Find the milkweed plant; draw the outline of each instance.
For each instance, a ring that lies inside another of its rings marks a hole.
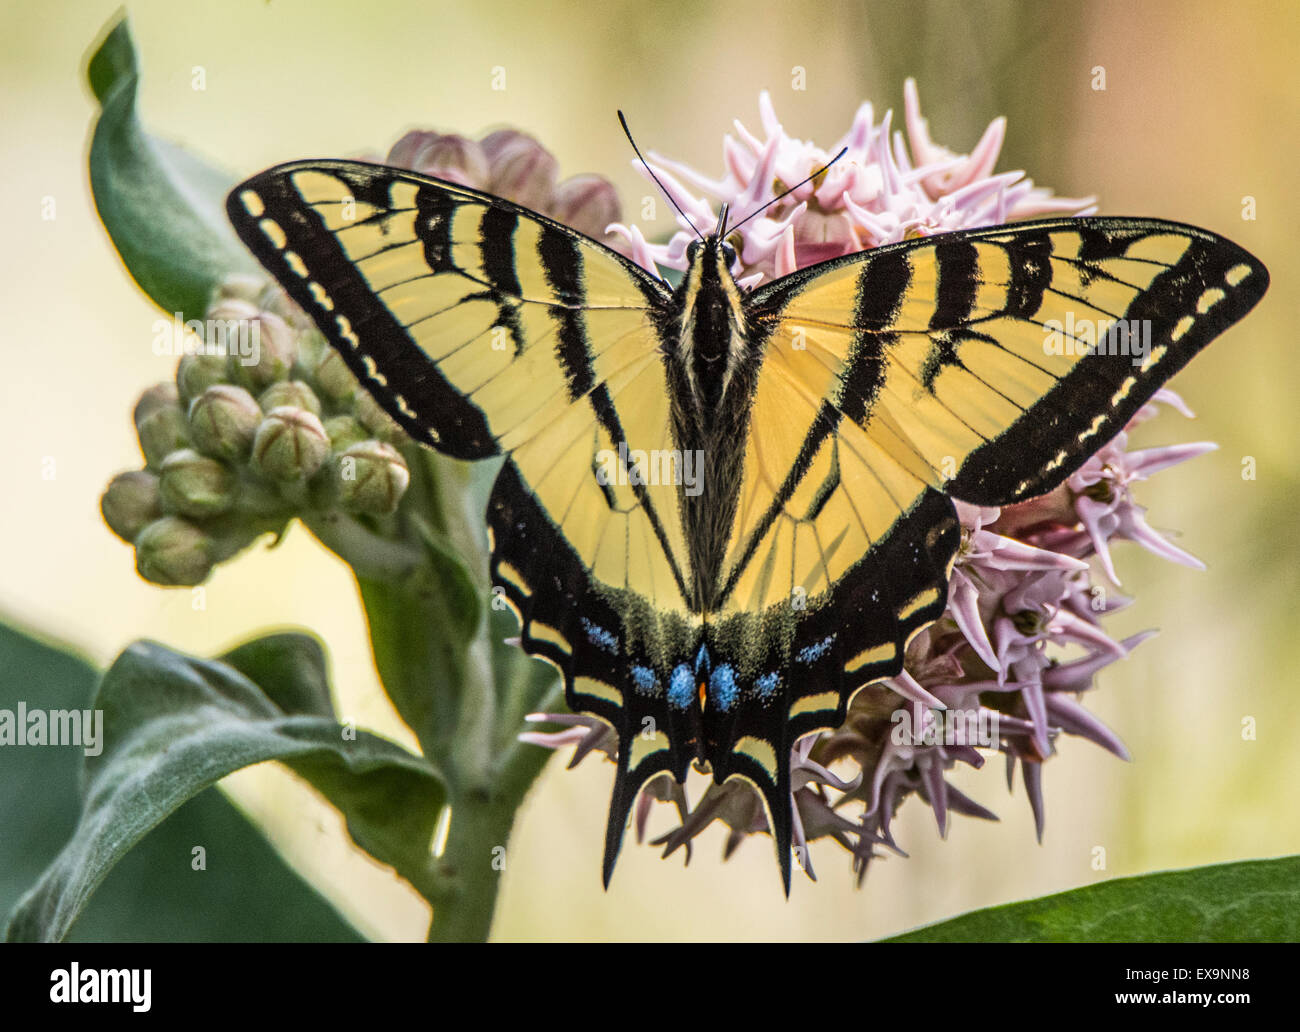
[[[10,938],[62,938],[104,875],[172,810],[228,773],[263,760],[281,760],[342,812],[355,843],[398,873],[432,904],[431,940],[486,939],[511,826],[527,790],[555,750],[574,764],[613,759],[618,739],[599,719],[567,712],[555,671],[518,650],[516,621],[491,591],[482,516],[494,469],[466,466],[414,445],[366,392],[304,314],[247,256],[217,214],[230,181],[147,135],[134,114],[138,70],[125,22],[110,31],[88,68],[102,110],[89,156],[95,205],[129,272],[163,311],[176,313],[180,357],[172,380],[147,388],[133,407],[141,467],[112,476],[102,497],[103,521],[133,552],[138,575],[162,588],[196,585],[297,521],[352,568],[363,601],[376,668],[388,697],[419,743],[418,754],[338,720],[331,702],[323,646],[308,634],[269,634],[216,659],[189,657],[151,641],[130,645],[102,676],[94,705],[106,714],[103,753],[86,759],[83,816],[69,843],[9,918]],[[917,796],[943,835],[953,814],[991,820],[990,790],[973,799],[947,780],[958,765],[978,768],[1000,752],[1007,779],[1021,779],[1041,838],[1044,829],[1043,778],[1060,736],[1077,736],[1128,759],[1122,740],[1087,708],[1099,672],[1139,646],[1152,631],[1116,640],[1106,618],[1132,601],[1120,594],[1114,543],[1127,540],[1186,567],[1201,564],[1149,525],[1140,498],[1144,480],[1215,447],[1208,443],[1134,449],[1123,432],[1051,494],[1002,509],[957,504],[963,532],[944,617],[911,640],[901,674],[858,691],[840,728],[801,739],[792,750],[796,858],[809,879],[816,875],[807,844],[824,838],[842,848],[844,875],[861,882],[875,861],[906,855],[892,828],[900,808]],[[902,126],[862,104],[842,138],[823,146],[789,135],[766,92],[760,96],[758,132],[739,124],[723,140],[719,177],[651,154],[650,166],[678,209],[697,226],[714,226],[722,204],[737,216],[760,209],[847,148],[840,160],[748,221],[733,238],[743,288],[818,262],[904,239],[1046,215],[1092,213],[1093,200],[1056,197],[1018,171],[996,171],[1006,123],[997,118],[967,154],[933,142],[912,81],[906,82]],[[528,133],[507,128],[476,139],[452,133],[411,131],[388,151],[386,163],[500,195],[603,241],[659,276],[683,269],[692,229],[684,217],[667,240],[624,220],[614,186],[597,174],[560,178],[558,159]],[[674,825],[647,845],[689,859],[696,836],[718,821],[726,828],[724,856],[769,832],[759,796],[743,781],[683,787],[665,774],[645,785],[632,816],[638,840],[661,809]],[[1178,395],[1163,389],[1129,424],[1191,414]],[[219,348],[187,332],[180,317],[231,330]]]

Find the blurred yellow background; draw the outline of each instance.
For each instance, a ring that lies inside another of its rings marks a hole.
[[[1299,597],[1295,327],[1300,228],[1294,191],[1300,104],[1293,61],[1300,48],[1298,8],[1288,3],[1022,3],[503,3],[140,0],[128,8],[143,70],[140,112],[151,130],[184,143],[241,177],[284,159],[383,152],[409,127],[478,133],[508,124],[536,134],[559,158],[562,175],[596,170],[614,179],[631,219],[647,193],[613,115],[622,106],[643,146],[720,175],[720,139],[735,118],[756,127],[758,90],[767,88],[788,131],[829,146],[847,127],[861,99],[901,112],[902,79],[915,75],[935,140],[965,152],[998,113],[1011,119],[1000,171],[1019,168],[1062,195],[1097,194],[1103,213],[1168,217],[1227,234],[1266,262],[1274,282],[1262,305],[1173,383],[1199,415],[1195,424],[1169,413],[1141,431],[1139,445],[1213,439],[1222,447],[1140,489],[1151,519],[1210,566],[1198,573],[1118,545],[1119,571],[1137,603],[1110,623],[1117,637],[1156,625],[1163,633],[1103,675],[1088,704],[1128,742],[1132,764],[1069,738],[1046,768],[1047,834],[1039,847],[1021,786],[1008,796],[1000,760],[954,776],[954,784],[1000,814],[1000,824],[957,818],[942,842],[923,803],[910,799],[894,828],[909,856],[878,863],[859,892],[838,846],[813,845],[819,884],[797,879],[789,902],[782,898],[767,838],[752,839],[725,865],[717,827],[702,836],[690,867],[629,844],[609,893],[600,890],[599,864],[612,767],[590,759],[571,773],[557,757],[529,796],[512,840],[494,934],[499,939],[869,939],[984,906],[1154,870],[1300,852],[1300,754],[1294,605]],[[173,375],[174,361],[151,353],[153,307],[126,276],[92,208],[84,161],[94,105],[84,82],[84,54],[116,9],[113,1],[40,5],[4,2],[0,49],[3,347],[0,617],[75,645],[102,666],[138,636],[207,655],[273,627],[304,626],[328,642],[341,714],[411,744],[376,686],[357,595],[347,570],[297,526],[275,551],[259,547],[215,572],[199,613],[185,590],[162,590],[137,578],[130,549],[111,535],[98,515],[98,496],[112,473],[141,465],[129,412],[141,390]],[[337,817],[289,774],[269,766],[236,775],[225,786],[289,859],[374,938],[422,939],[429,911],[413,893],[346,845]],[[1242,480],[1243,456],[1257,459],[1258,479]],[[1258,741],[1242,740],[1244,717],[1257,721]],[[493,68],[505,68],[506,90],[490,89]],[[794,67],[806,68],[806,91],[792,89]],[[1094,846],[1106,848],[1107,869],[1093,870]],[[1096,65],[1105,67],[1106,91],[1091,89]],[[1254,197],[1257,219],[1243,220],[1243,197]],[[44,198],[55,198],[57,218],[42,220]],[[205,69],[206,89],[192,89],[194,67]]]

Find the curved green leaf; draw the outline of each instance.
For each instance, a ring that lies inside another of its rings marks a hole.
[[[182,148],[147,134],[139,123],[136,107],[139,68],[125,17],[114,23],[88,61],[87,78],[102,111],[93,129],[89,160],[90,182],[99,216],[127,268],[142,290],[166,312],[201,318],[219,281],[238,271],[261,273],[257,265],[235,236],[224,214],[224,199],[235,180]]]
[[[282,633],[237,649],[228,662],[193,659],[146,641],[129,647],[105,674],[93,705],[103,712],[103,753],[87,758],[85,798],[80,820],[67,845],[13,912],[6,935],[11,940],[61,939],[108,871],[154,827],[186,801],[231,772],[264,760],[281,760],[316,787],[343,812],[357,842],[427,892],[428,848],[445,794],[440,776],[426,761],[377,736],[340,726],[329,711],[323,657],[313,638]],[[265,691],[239,668],[275,683]]]
[[[155,828],[110,874],[70,930],[68,939],[81,942],[256,941],[359,941],[361,937],[319,893],[286,864],[253,824],[215,788],[202,792]],[[0,748],[0,861],[0,914],[6,913],[57,855],[75,829],[81,807],[79,781],[84,751],[74,745],[37,748]],[[28,709],[57,710],[83,709],[91,704],[99,672],[60,646],[48,645],[0,623],[0,708],[14,712],[21,701]],[[192,849],[199,844],[207,850],[206,869],[194,870]]]
[[[115,942],[236,942],[241,943],[362,942],[366,939],[313,886],[285,862],[256,825],[228,800],[219,788],[213,787],[192,798],[152,831],[112,869],[66,935],[68,942],[98,943]],[[204,847],[203,869],[195,869],[195,846]]]
[[[1250,861],[1118,879],[1021,903],[980,910],[883,941],[895,942],[1223,942],[1300,941],[1300,855],[1277,859]]]

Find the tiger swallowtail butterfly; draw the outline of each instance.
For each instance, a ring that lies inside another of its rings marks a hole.
[[[860,686],[900,673],[906,642],[943,613],[960,530],[952,499],[999,507],[1051,491],[1117,432],[1160,386],[1263,296],[1269,276],[1260,262],[1232,242],[1198,228],[1154,219],[1089,217],[1047,219],[908,240],[813,265],[745,292],[735,283],[725,225],[691,245],[689,267],[675,289],[601,243],[507,200],[413,172],[343,160],[286,163],[250,178],[230,194],[227,211],[241,239],[317,325],[384,410],[415,440],[464,461],[505,456],[487,507],[492,576],[518,614],[523,648],[560,669],[570,709],[606,720],[618,735],[617,769],[606,835],[604,878],[608,884],[635,797],[661,771],[683,782],[692,762],[721,782],[742,777],[762,795],[787,892],[791,868],[791,748],[799,737],[842,724],[849,699]],[[1051,328],[1085,321],[1106,338],[1141,340],[1141,348],[1051,347]],[[1105,333],[1113,327],[1137,328],[1138,337]]]

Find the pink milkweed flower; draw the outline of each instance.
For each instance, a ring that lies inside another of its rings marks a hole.
[[[1017,171],[993,174],[1005,130],[1004,119],[995,120],[970,154],[957,154],[933,143],[921,114],[914,81],[905,83],[906,134],[892,129],[892,112],[877,123],[871,103],[861,105],[847,133],[828,149],[786,134],[767,92],[759,94],[761,138],[737,121],[723,142],[724,175],[711,179],[683,164],[650,153],[649,165],[689,222],[679,217],[679,229],[666,244],[649,244],[638,228],[616,223],[607,227],[621,242],[620,249],[651,271],[686,268],[685,248],[697,233],[714,228],[722,203],[728,205],[734,225],[825,166],[841,148],[848,148],[843,157],[736,230],[737,280],[744,288],[825,260],[909,238],[1051,214],[1086,214],[1094,211],[1092,199],[1056,198]]]

